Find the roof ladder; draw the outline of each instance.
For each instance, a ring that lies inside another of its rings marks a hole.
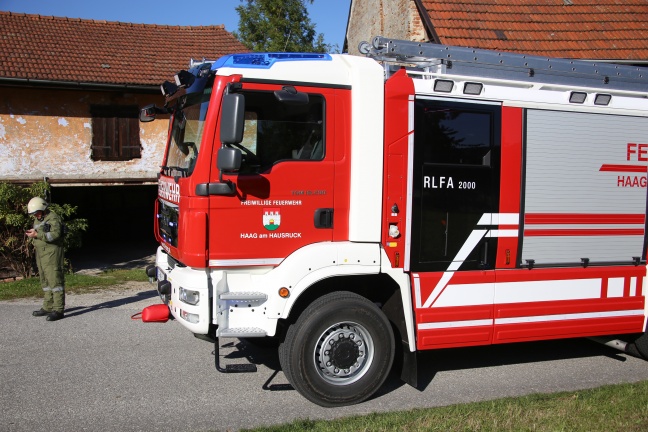
[[[358,46],[361,53],[376,60],[391,64],[410,65],[420,68],[436,67],[444,72],[458,75],[519,81],[523,82],[597,88],[610,91],[614,90],[648,92],[648,70],[641,67],[615,64],[598,61],[576,60],[528,55],[469,48],[391,39],[377,35],[371,43],[363,42]]]

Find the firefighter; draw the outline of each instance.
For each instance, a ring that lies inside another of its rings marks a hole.
[[[42,288],[44,292],[43,308],[33,312],[33,316],[46,316],[46,321],[55,321],[64,318],[65,299],[63,266],[64,268],[63,226],[61,218],[48,208],[48,203],[40,197],[34,197],[29,202],[27,208],[28,214],[34,217],[34,223],[33,228],[26,231],[26,236],[32,239],[36,254],[36,260]]]

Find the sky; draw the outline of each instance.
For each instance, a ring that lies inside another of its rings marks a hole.
[[[149,1],[143,0],[0,0],[0,11],[5,11],[52,16],[136,23],[192,26],[224,24],[226,30],[232,32],[237,31],[239,15],[234,8],[242,4],[241,0],[206,0],[202,2],[160,0]],[[342,50],[348,16],[350,0],[314,0],[312,5],[306,2],[311,22],[315,24],[316,33],[324,33],[325,43],[337,46]]]

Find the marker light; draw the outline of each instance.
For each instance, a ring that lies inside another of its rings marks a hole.
[[[199,316],[200,315],[196,314],[189,313],[181,309],[180,312],[180,316],[185,320],[189,322],[189,323],[196,324],[199,322]]]
[[[182,70],[179,72],[174,77],[175,82],[178,87],[182,86],[187,88],[191,86],[195,80],[195,76],[191,73],[185,70]]]
[[[160,86],[162,94],[162,95],[166,97],[172,95],[176,93],[178,89],[177,85],[168,81],[166,81]]]
[[[288,288],[284,287],[281,287],[278,292],[279,296],[283,298],[287,298],[290,296],[290,292]]]
[[[434,91],[447,93],[451,92],[454,86],[454,82],[450,80],[441,80],[439,79],[435,81],[434,87]]]
[[[465,82],[463,93],[466,94],[473,95],[477,95],[481,94],[483,88],[483,84],[479,83],[470,82]]]
[[[233,54],[224,56],[220,58],[212,64],[211,69],[216,70],[225,67],[254,68],[270,69],[277,62],[297,61],[301,60],[320,61],[331,61],[332,57],[328,54],[314,53],[248,53],[244,54]]]
[[[581,92],[571,92],[569,100],[570,103],[575,103],[580,104],[584,103],[587,97],[587,93]]]
[[[609,94],[596,94],[594,104],[597,105],[601,105],[605,106],[609,105],[612,96]]]

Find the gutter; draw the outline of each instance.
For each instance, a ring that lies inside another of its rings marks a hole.
[[[126,90],[150,93],[159,93],[159,86],[155,85],[119,84],[95,83],[83,82],[46,80],[41,79],[23,78],[16,78],[0,77],[0,85],[42,87],[49,87],[71,89],[98,90]]]
[[[609,63],[613,64],[626,65],[642,67],[648,66],[648,60],[628,59],[582,59],[580,58],[576,60],[582,60],[590,62]]]
[[[98,178],[76,179],[55,179],[47,177],[44,181],[53,186],[63,187],[82,186],[123,186],[154,185],[158,185],[157,177],[139,178]],[[30,185],[38,182],[42,182],[45,179],[41,178],[25,179],[3,179],[2,182],[20,185]]]

